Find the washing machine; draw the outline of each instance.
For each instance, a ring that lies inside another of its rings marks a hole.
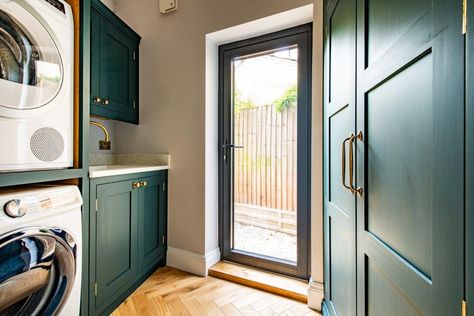
[[[80,308],[82,255],[81,211],[82,199],[78,188],[74,186],[50,186],[48,187],[34,187],[20,190],[0,191],[0,254],[0,315],[57,315],[72,316],[79,315]]]
[[[74,47],[74,28],[71,8],[64,0],[0,0],[0,151],[0,172],[66,168],[73,165],[73,117],[74,107],[73,103]]]

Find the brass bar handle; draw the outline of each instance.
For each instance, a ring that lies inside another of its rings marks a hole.
[[[351,187],[346,184],[346,145],[347,141],[351,141],[353,139],[354,135],[352,133],[351,136],[343,140],[342,145],[342,184],[344,187],[352,192],[352,191]]]
[[[355,188],[353,184],[354,182],[354,152],[353,154],[354,148],[354,143],[358,140],[362,141],[363,140],[363,136],[362,132],[359,131],[358,135],[356,136],[352,136],[350,140],[349,151],[349,167],[350,189],[352,193],[356,193],[360,196],[362,196],[363,191],[361,187]]]

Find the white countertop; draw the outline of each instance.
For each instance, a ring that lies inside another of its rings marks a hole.
[[[168,165],[106,165],[102,166],[89,166],[89,178],[96,178],[129,174],[146,172],[170,169]]]

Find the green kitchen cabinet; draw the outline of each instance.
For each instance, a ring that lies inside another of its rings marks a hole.
[[[89,280],[91,285],[90,294],[90,315],[101,315],[110,313],[123,301],[150,275],[160,266],[164,266],[166,259],[167,196],[167,171],[156,171],[151,172],[91,179],[90,201],[91,209],[95,214],[91,214],[90,223],[90,233],[91,247]]]
[[[139,64],[138,57],[140,36],[136,33],[99,0],[93,0],[91,14],[91,79],[90,110],[92,115],[137,124],[139,120],[138,113],[138,70]]]
[[[465,210],[467,188],[466,171],[469,149],[464,146],[465,136],[470,134],[465,102],[465,61],[467,40],[461,31],[461,2],[440,0],[400,1],[378,0],[327,0],[325,11],[325,78],[324,83],[325,169],[324,226],[325,242],[325,291],[323,307],[326,315],[385,315],[462,315],[462,302],[470,292],[464,276],[472,270],[472,265],[466,265],[466,222],[471,216]]]

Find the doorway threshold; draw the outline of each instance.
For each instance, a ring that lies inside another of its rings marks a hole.
[[[211,276],[265,291],[302,302],[307,304],[307,299],[308,283],[304,281],[281,275],[253,268],[225,261],[220,261],[209,269],[209,275]]]

